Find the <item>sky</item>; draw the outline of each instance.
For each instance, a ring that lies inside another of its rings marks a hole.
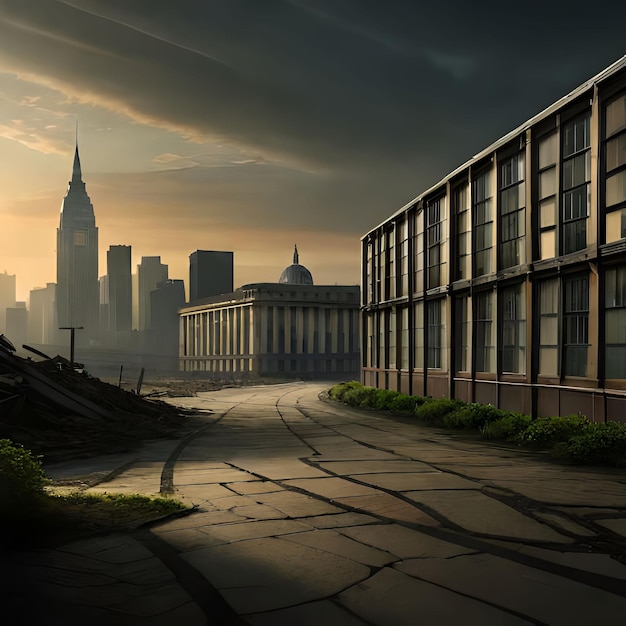
[[[469,158],[626,54],[626,2],[529,2],[503,6],[502,2],[363,0],[0,0],[0,271],[17,275],[18,300],[27,300],[29,289],[56,281],[56,231],[61,203],[71,176],[76,124],[83,175],[99,227],[100,275],[106,274],[106,251],[110,245],[132,245],[134,268],[144,256],[161,256],[172,278],[188,279],[188,254],[198,249],[234,251],[236,286],[253,282],[275,282],[292,259],[294,243],[317,284],[357,284],[360,279],[360,237]]]

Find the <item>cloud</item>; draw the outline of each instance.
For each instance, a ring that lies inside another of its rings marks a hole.
[[[315,169],[356,171],[375,164],[385,172],[425,151],[441,162],[441,174],[536,111],[546,101],[543,91],[532,89],[535,82],[555,98],[576,85],[556,70],[565,63],[576,66],[580,81],[620,56],[622,44],[618,32],[626,8],[613,7],[601,31],[587,30],[585,46],[573,50],[568,39],[576,11],[571,2],[560,20],[564,28],[556,28],[556,13],[543,6],[542,19],[521,21],[482,6],[480,10],[460,1],[449,7],[390,1],[381,9],[380,2],[290,2],[277,0],[181,1],[87,0],[60,3],[49,0],[5,0],[0,3],[0,35],[4,67],[61,90],[81,102],[104,106],[141,122],[175,130],[199,142],[209,137],[256,150],[262,155]]]

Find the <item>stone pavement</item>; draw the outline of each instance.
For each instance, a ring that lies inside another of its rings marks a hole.
[[[292,384],[208,392],[175,402],[214,410],[209,426],[179,445],[175,442],[153,444],[134,457],[110,459],[110,474],[106,458],[49,468],[54,479],[84,478],[91,491],[167,492],[198,507],[198,513],[159,523],[131,535],[114,535],[75,542],[51,552],[21,554],[16,567],[40,583],[36,595],[52,605],[45,624],[189,624],[310,625],[519,624],[622,624],[626,622],[626,471],[564,467],[544,457],[414,424],[410,419],[382,416],[320,401],[317,395],[329,385]]]

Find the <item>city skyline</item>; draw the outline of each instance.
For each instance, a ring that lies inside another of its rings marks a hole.
[[[27,300],[29,291],[55,281],[55,235],[61,202],[70,176],[77,119],[83,173],[97,217],[99,232],[99,276],[106,273],[106,253],[110,245],[132,245],[134,267],[143,256],[161,256],[172,277],[188,280],[188,257],[195,249],[235,251],[235,285],[277,279],[290,259],[295,242],[319,284],[357,284],[360,278],[359,239],[364,233],[474,154],[490,138],[496,138],[624,54],[620,28],[626,8],[610,6],[611,21],[599,10],[587,18],[583,44],[572,47],[568,37],[577,24],[576,3],[539,7],[542,17],[524,22],[525,39],[537,42],[523,51],[511,46],[511,17],[459,4],[451,11],[442,7],[412,7],[406,2],[387,3],[384,10],[369,2],[271,2],[259,7],[254,3],[152,3],[148,13],[136,3],[89,0],[54,2],[1,0],[0,9],[0,153],[4,159],[0,180],[0,270],[17,275],[17,300]]]

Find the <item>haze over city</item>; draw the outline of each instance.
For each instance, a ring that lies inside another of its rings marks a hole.
[[[197,248],[235,251],[235,284],[275,280],[291,259],[294,242],[319,284],[355,284],[359,282],[359,236],[482,148],[624,54],[623,29],[626,8],[612,3],[581,20],[580,3],[527,3],[517,16],[486,2],[480,8],[460,2],[440,4],[310,1],[167,2],[107,1],[0,0],[0,220],[0,270],[17,275],[18,299],[26,300],[30,289],[56,280],[55,249],[60,206],[71,172],[77,121],[83,173],[99,227],[100,274],[105,274],[105,255],[110,244],[132,245],[134,266],[145,255],[160,255],[174,278],[188,278],[188,255]]]

